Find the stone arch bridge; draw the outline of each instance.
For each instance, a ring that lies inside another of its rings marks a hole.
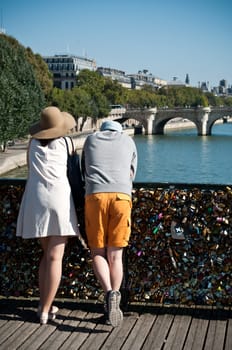
[[[232,107],[199,107],[197,108],[177,108],[173,109],[169,108],[165,109],[150,108],[144,109],[125,109],[121,115],[112,115],[112,119],[117,120],[120,122],[124,122],[129,119],[134,119],[138,121],[144,127],[146,135],[157,134],[164,134],[164,128],[166,123],[172,119],[177,118],[182,118],[187,119],[192,122],[196,125],[198,135],[201,136],[211,135],[212,128],[215,122],[220,119],[224,118],[225,119],[232,116]]]

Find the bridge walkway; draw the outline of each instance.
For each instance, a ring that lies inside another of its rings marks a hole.
[[[141,350],[171,350],[232,350],[232,325],[231,308],[218,310],[211,307],[192,307],[171,306],[136,304],[129,305],[124,313],[124,319],[122,325],[116,328],[106,325],[102,315],[102,305],[91,302],[79,302],[58,299],[56,304],[60,307],[60,312],[56,320],[44,326],[40,326],[36,318],[36,311],[38,300],[32,300],[21,298],[0,298],[0,350],[8,350],[35,350],[40,349],[59,350],[83,349],[94,350],[102,349]]]

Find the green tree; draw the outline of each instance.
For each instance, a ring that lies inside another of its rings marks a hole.
[[[30,48],[26,48],[26,55],[29,62],[33,67],[35,74],[35,76],[40,85],[47,100],[49,100],[50,97],[52,92],[53,86],[53,77],[51,73],[48,68],[47,64],[39,54],[34,54]]]
[[[214,95],[214,94],[207,92],[206,91],[205,95],[207,98],[210,106],[219,106],[223,104],[222,99],[223,98]]]
[[[232,105],[232,97],[225,97],[222,101],[224,102],[220,104],[223,105],[224,104],[226,106],[231,107]]]
[[[63,90],[56,88],[53,89],[51,97],[51,104],[56,106],[63,110],[67,111],[73,115],[78,122],[78,118],[82,118],[82,122],[81,129],[82,130],[83,125],[87,118],[87,117],[92,115],[92,108],[91,110],[92,99],[90,95],[85,90],[78,87],[75,87],[71,90]]]
[[[28,128],[31,123],[38,119],[41,108],[44,106],[44,95],[40,86],[40,85],[36,79],[33,68],[26,58],[25,50],[19,43],[17,46],[17,41],[1,34],[0,37],[0,65],[1,69],[0,74],[0,143],[6,145],[7,141],[17,138],[26,136],[28,133]]]
[[[117,80],[113,80],[109,78],[105,78],[105,82],[103,92],[105,95],[110,105],[116,105],[120,104],[121,105],[125,105],[126,101],[127,91],[127,89],[120,84]]]
[[[104,90],[106,82],[105,78],[99,75],[99,73],[91,71],[85,69],[80,72],[77,77],[77,86],[83,90],[90,95],[91,99],[90,104],[91,116],[94,120],[105,117],[109,114],[110,108],[109,102],[106,96],[105,90]]]
[[[207,97],[202,91],[197,88],[185,87],[165,87],[159,90],[159,94],[162,95],[166,96],[167,104],[170,107],[187,107],[185,106],[194,107],[201,106],[205,107],[209,105]]]
[[[81,118],[82,123],[81,124],[80,129],[81,131],[84,125],[84,124],[87,119],[87,117],[91,116],[92,111],[91,107],[92,99],[89,93],[83,89],[79,88],[80,87],[75,87],[71,92],[71,98],[66,100],[70,101],[68,103],[67,109],[71,111],[71,112],[75,117],[77,121]]]
[[[50,105],[57,106],[59,109],[64,110],[67,102],[65,98],[65,90],[60,89],[55,87],[52,91],[50,97]]]

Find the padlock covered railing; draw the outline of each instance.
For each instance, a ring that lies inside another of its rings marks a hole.
[[[128,302],[144,302],[166,304],[229,306],[232,300],[232,193],[232,188],[226,185],[146,183],[135,183],[133,191],[132,230],[129,247],[124,251],[124,279],[122,287],[124,307]],[[38,265],[41,252],[37,240],[23,240],[15,237],[15,231],[18,211],[25,185],[25,180],[0,179],[0,186],[0,259],[0,295],[7,296],[38,296],[37,276],[38,272]],[[102,290],[97,282],[93,273],[89,251],[83,247],[78,239],[72,238],[67,245],[63,265],[63,274],[58,297],[84,299],[103,300]]]

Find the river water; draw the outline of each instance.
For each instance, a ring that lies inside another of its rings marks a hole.
[[[165,129],[165,135],[138,135],[134,136],[134,140],[137,146],[138,154],[138,168],[135,182],[179,183],[190,184],[232,184],[232,123],[226,123],[213,125],[212,136],[197,136],[197,132],[195,128],[178,130],[173,130]],[[27,176],[26,168],[24,167],[8,173],[8,176],[4,175],[4,177],[23,178]]]
[[[232,184],[232,169],[231,165],[232,157],[232,123],[226,123],[213,125],[212,136],[197,136],[197,132],[195,128],[175,131],[166,130],[164,135],[156,135],[146,136],[140,135],[135,137],[135,139],[138,151],[139,161],[138,171],[136,177],[136,182],[158,182],[185,183],[190,184],[194,183],[203,184]]]

